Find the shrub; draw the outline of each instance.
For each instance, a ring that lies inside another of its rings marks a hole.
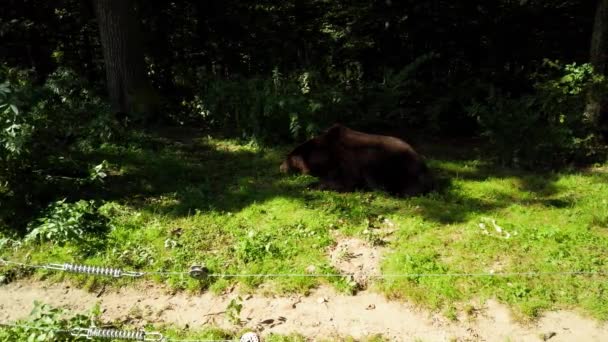
[[[593,68],[588,64],[577,65],[573,64],[563,65],[546,61],[544,67],[534,75],[535,85],[535,93],[514,97],[509,96],[489,98],[484,102],[474,102],[468,109],[470,114],[476,117],[483,131],[483,135],[489,139],[490,148],[500,163],[509,165],[527,167],[559,167],[571,162],[589,162],[604,155],[597,130],[584,114],[587,95],[592,87],[605,87],[605,79],[593,72]]]
[[[193,100],[185,104],[193,112],[197,112],[201,121],[216,129],[221,129],[231,135],[237,135],[242,138],[271,142],[292,139],[301,139],[315,134],[329,122],[344,116],[344,107],[351,100],[340,91],[327,86],[320,80],[317,72],[304,72],[284,77],[276,68],[270,77],[262,77],[225,79],[203,76],[205,86]]]
[[[87,84],[71,71],[66,69],[59,69],[49,77],[43,85],[34,85],[31,72],[0,67],[0,133],[0,226],[22,226],[36,210],[63,192],[62,187],[66,191],[71,191],[88,179],[101,179],[104,175],[102,170],[90,170],[89,162],[79,158],[83,153],[101,143],[115,138],[120,132],[105,103],[89,92]]]
[[[91,311],[90,315],[77,314],[70,317],[65,317],[63,310],[58,308],[54,308],[48,305],[35,301],[34,308],[27,319],[18,322],[13,326],[0,327],[0,342],[19,341],[87,341],[87,337],[79,337],[73,336],[69,333],[70,329],[81,328],[88,328],[95,324],[99,324],[99,319],[100,311],[97,305]]]
[[[109,219],[98,212],[98,206],[92,201],[87,201],[81,200],[74,203],[66,203],[65,199],[51,204],[47,209],[43,216],[31,222],[28,228],[29,232],[26,237],[25,241],[50,241],[57,244],[63,244],[69,242],[80,242],[86,239],[87,235],[103,233],[108,229]]]
[[[228,134],[237,135],[243,138],[272,142],[290,140],[302,140],[314,135],[331,124],[339,121],[347,123],[364,125],[376,121],[389,121],[392,125],[397,120],[405,124],[422,124],[426,121],[413,114],[413,108],[419,100],[421,85],[414,74],[435,55],[430,54],[422,56],[400,70],[387,70],[379,80],[365,79],[360,64],[350,63],[338,68],[333,66],[327,70],[303,70],[284,75],[276,67],[271,74],[246,78],[242,77],[222,78],[199,70],[196,77],[199,90],[192,100],[183,102],[182,107],[188,120],[197,120],[212,128],[225,130]]]

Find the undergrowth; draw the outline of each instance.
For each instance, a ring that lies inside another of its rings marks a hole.
[[[141,330],[119,322],[102,322],[101,309],[99,305],[94,306],[88,313],[74,313],[39,302],[35,302],[32,311],[27,318],[12,322],[0,327],[0,341],[4,342],[21,341],[61,341],[66,342],[89,341],[107,341],[107,338],[87,338],[87,329],[93,327],[105,329],[121,330],[125,332],[133,332]],[[155,326],[148,324],[143,328],[147,332],[161,333],[164,337],[173,340],[228,340],[239,339],[241,332],[223,330],[216,328],[208,328],[200,330],[187,331]],[[265,339],[269,341],[304,341],[299,335],[286,336],[274,334]],[[155,339],[156,335],[148,334],[147,338]]]

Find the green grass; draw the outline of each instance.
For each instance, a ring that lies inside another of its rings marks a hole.
[[[428,199],[419,199],[421,214],[407,217],[405,211],[397,220],[403,228],[392,252],[383,269],[385,273],[537,272],[581,271],[606,271],[608,199],[608,174],[599,172],[537,175],[478,168],[467,171],[460,169],[460,178],[454,179],[450,192]],[[561,307],[578,307],[599,318],[608,319],[604,290],[608,289],[605,277],[543,275],[538,277],[494,277],[424,278],[401,280],[386,280],[381,288],[393,297],[401,297],[434,307],[442,307],[453,302],[479,297],[495,297],[511,305],[526,316],[537,316],[542,309]],[[451,170],[457,170],[456,165],[448,165]],[[494,222],[500,227],[501,233],[495,228]],[[438,162],[439,166],[447,164]]]
[[[501,168],[479,159],[472,149],[436,144],[423,148],[444,184],[442,190],[424,197],[396,199],[381,193],[339,194],[305,188],[314,179],[303,176],[283,176],[278,171],[280,160],[289,147],[265,148],[209,138],[191,138],[184,142],[157,138],[142,139],[128,147],[109,145],[90,155],[91,160],[107,160],[112,168],[103,186],[89,189],[82,197],[105,200],[100,212],[110,217],[112,228],[106,236],[94,239],[89,244],[41,245],[26,244],[16,248],[4,248],[1,257],[35,263],[68,262],[150,271],[182,271],[194,264],[204,264],[214,273],[305,273],[307,266],[314,265],[317,272],[334,273],[325,250],[334,243],[337,235],[369,238],[367,227],[380,215],[391,220],[397,229],[387,246],[387,257],[381,268],[384,273],[449,273],[594,271],[607,270],[608,234],[608,172],[604,169],[538,174]],[[456,307],[472,299],[496,297],[525,317],[535,317],[544,309],[575,308],[599,319],[608,319],[607,276],[543,276],[534,277],[435,277],[389,278],[375,282],[375,287],[392,298],[406,299],[426,307],[442,310],[450,317],[455,317]],[[266,282],[265,290],[278,293],[307,291],[322,283],[329,283],[344,291],[353,291],[344,278],[211,278],[201,281],[178,275],[159,275],[154,278],[178,289],[196,290],[207,288],[219,292],[239,282],[247,292]],[[125,284],[138,281],[127,279],[108,279],[39,271],[41,277],[77,279],[83,286],[95,287],[103,283]]]

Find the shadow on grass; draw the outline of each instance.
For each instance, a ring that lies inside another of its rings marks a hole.
[[[560,189],[555,183],[561,174],[551,173],[535,174],[528,172],[498,167],[479,160],[479,154],[474,141],[462,146],[455,144],[429,145],[421,147],[423,153],[434,156],[429,162],[441,185],[436,192],[425,196],[408,199],[366,200],[365,194],[330,194],[308,190],[306,182],[281,175],[278,169],[282,156],[288,149],[256,149],[239,148],[224,142],[211,142],[205,139],[180,135],[179,129],[168,137],[156,137],[139,146],[126,148],[110,147],[97,152],[90,157],[96,160],[105,159],[119,169],[111,173],[102,187],[89,188],[83,196],[89,198],[120,201],[140,209],[178,217],[211,210],[223,212],[236,212],[254,203],[261,203],[276,197],[292,198],[308,206],[326,206],[332,211],[347,213],[354,210],[356,217],[379,214],[386,215],[402,211],[404,207],[414,207],[411,213],[441,224],[463,222],[473,215],[485,214],[505,208],[515,203],[533,204],[561,208],[573,205],[574,199],[559,196]],[[471,194],[459,187],[459,181],[482,182],[488,179],[516,179],[518,193],[491,190],[489,194]],[[518,196],[519,192],[530,193],[529,197]]]
[[[184,144],[166,141],[161,145],[154,143],[155,148],[131,149],[107,149],[95,154],[95,158],[99,160],[103,159],[120,168],[108,176],[103,187],[89,189],[86,194],[92,198],[121,201],[142,209],[175,216],[185,216],[199,210],[237,211],[253,202],[265,200],[280,193],[280,188],[275,184],[279,174],[277,160],[272,153],[237,150],[230,150],[230,146],[217,146],[207,143]]]

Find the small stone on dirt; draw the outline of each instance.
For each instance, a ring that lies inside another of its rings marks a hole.
[[[366,308],[366,310],[372,310],[376,308],[375,305],[376,304],[369,304]]]
[[[297,304],[301,303],[301,298],[297,298],[297,299],[292,302],[291,302],[289,306],[293,309],[295,309]]]
[[[542,339],[543,337],[543,341],[547,341],[553,337],[557,335],[557,333],[555,332],[550,332],[543,334]]]
[[[314,273],[315,273],[316,269],[317,268],[313,265],[308,266],[306,269],[305,269],[307,273],[311,274]]]
[[[319,297],[317,300],[318,303],[320,304],[328,302],[327,298],[323,297]]]

